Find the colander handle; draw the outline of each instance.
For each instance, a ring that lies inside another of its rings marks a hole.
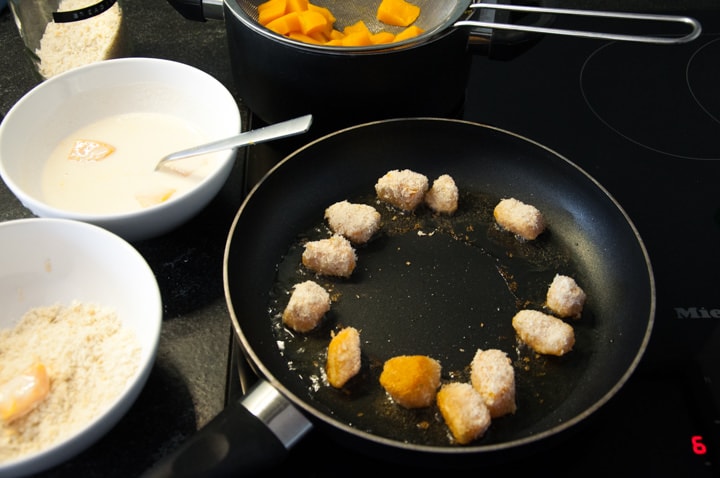
[[[674,23],[690,26],[691,30],[687,34],[680,36],[661,36],[611,33],[591,31],[554,28],[531,25],[523,25],[467,20],[459,21],[454,24],[455,27],[467,27],[496,29],[581,37],[585,38],[660,44],[677,44],[690,42],[701,35],[702,27],[696,19],[686,16],[643,13],[598,11],[590,10],[552,8],[514,5],[475,3],[468,6],[473,9],[490,9],[543,14],[556,14],[603,18],[624,19],[657,22]]]

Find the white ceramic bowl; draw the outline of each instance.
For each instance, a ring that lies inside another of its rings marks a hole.
[[[10,110],[0,125],[0,175],[13,194],[36,216],[74,219],[99,225],[131,241],[150,238],[167,232],[187,221],[208,204],[225,183],[231,171],[236,152],[230,150],[212,154],[213,169],[190,190],[181,195],[175,195],[166,201],[137,211],[107,213],[103,211],[85,212],[73,210],[66,206],[58,207],[48,200],[42,182],[43,172],[49,158],[60,142],[82,128],[112,116],[139,113],[168,114],[189,123],[209,141],[225,138],[239,133],[241,129],[240,113],[236,101],[224,85],[207,73],[182,63],[152,58],[125,58],[99,62],[74,69],[42,82],[21,98]],[[147,167],[152,169],[161,157],[149,157]],[[180,150],[195,145],[183,145]],[[84,138],[98,140],[102,138]]]
[[[144,259],[128,242],[102,228],[78,221],[50,218],[31,218],[0,222],[0,302],[2,306],[0,317],[0,329],[12,328],[29,309],[58,304],[68,306],[75,300],[114,309],[122,323],[134,331],[140,342],[141,352],[140,366],[125,388],[106,411],[76,434],[43,451],[8,462],[0,463],[0,476],[21,476],[45,470],[67,460],[92,444],[113,427],[128,410],[144,386],[155,361],[162,320],[161,296],[154,274]]]

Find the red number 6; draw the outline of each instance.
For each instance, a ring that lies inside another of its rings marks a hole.
[[[702,435],[696,435],[691,437],[692,448],[694,453],[698,455],[703,455],[707,453],[707,449],[706,445],[702,441]]]

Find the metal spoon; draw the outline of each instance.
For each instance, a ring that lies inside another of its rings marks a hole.
[[[256,129],[241,133],[232,137],[216,141],[169,154],[162,158],[155,167],[157,171],[164,163],[199,155],[268,141],[296,135],[308,131],[312,122],[312,115],[306,115],[301,117]]]

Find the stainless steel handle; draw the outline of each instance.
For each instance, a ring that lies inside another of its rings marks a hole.
[[[467,20],[455,22],[454,27],[460,27],[466,26],[473,27],[531,32],[580,37],[586,38],[661,44],[675,44],[686,43],[695,39],[701,34],[702,29],[700,24],[696,19],[685,16],[643,13],[616,12],[537,7],[514,5],[473,3],[468,6],[473,9],[491,9],[538,13],[556,14],[650,21],[672,23],[677,23],[690,26],[691,31],[683,36],[662,36],[622,34],[532,26]]]

